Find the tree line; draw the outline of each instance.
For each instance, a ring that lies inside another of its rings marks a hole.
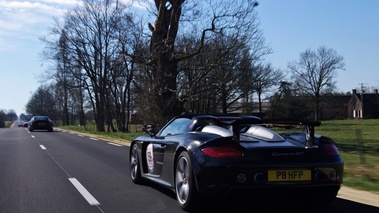
[[[258,2],[252,0],[232,2],[225,0],[215,1],[209,0],[195,1],[173,0],[137,1],[139,6],[144,5],[142,9],[133,4],[127,5],[115,0],[83,0],[83,4],[67,12],[62,20],[57,18],[49,30],[50,34],[40,40],[45,43],[45,49],[41,54],[43,60],[50,65],[41,78],[44,82],[33,94],[26,106],[27,114],[33,115],[40,114],[48,115],[54,120],[59,120],[61,125],[81,124],[86,125],[90,120],[95,122],[97,131],[118,131],[127,132],[130,122],[163,124],[174,116],[184,113],[229,113],[258,114],[272,118],[298,116],[309,117],[309,112],[302,114],[293,109],[291,97],[306,95],[312,97],[312,103],[301,111],[312,109],[317,121],[317,112],[322,96],[334,92],[336,71],[344,68],[343,57],[338,55],[335,50],[322,46],[317,51],[309,49],[300,54],[300,60],[289,64],[288,70],[293,74],[288,77],[283,70],[276,69],[264,58],[273,52],[266,43],[262,32],[259,28],[259,20],[256,9]],[[154,22],[147,21],[148,17],[153,17]],[[263,104],[268,101],[269,108]]]
[[[6,127],[6,125],[5,121],[14,121],[18,119],[18,117],[15,111],[13,110],[9,110],[7,111],[0,109],[0,128],[2,128]]]

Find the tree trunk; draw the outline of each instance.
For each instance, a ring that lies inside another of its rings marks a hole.
[[[154,101],[157,107],[158,119],[154,122],[165,122],[175,116],[180,114],[182,110],[182,105],[177,97],[177,84],[176,79],[178,71],[178,62],[174,57],[174,44],[179,26],[179,21],[181,13],[181,7],[184,1],[180,0],[174,1],[169,1],[170,5],[168,6],[168,1],[164,0],[159,1],[157,0],[156,5],[158,11],[158,15],[153,27],[151,24],[149,26],[152,32],[150,47],[150,49],[152,60],[152,69],[154,81],[153,89]]]

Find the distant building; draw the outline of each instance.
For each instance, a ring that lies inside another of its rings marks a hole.
[[[378,89],[376,89],[371,93],[357,93],[357,89],[353,89],[351,95],[333,95],[323,96],[320,105],[320,114],[319,116],[320,120],[343,119],[375,119],[379,118],[379,96]],[[237,113],[241,113],[242,107],[240,103],[235,103],[231,108],[233,112]],[[269,108],[269,103],[265,102],[263,104],[263,111],[260,115],[264,115]],[[293,98],[298,99],[307,100],[310,102],[312,101],[310,97],[306,96],[298,96]],[[259,115],[259,114],[256,110],[251,114]],[[309,114],[309,119],[312,119],[313,115]]]
[[[351,98],[349,102],[348,103],[348,113],[349,111],[347,118],[352,119],[358,119],[362,118],[366,119],[373,118],[379,118],[379,98],[378,89],[375,89],[373,93],[357,93],[356,89],[353,89],[353,93]]]

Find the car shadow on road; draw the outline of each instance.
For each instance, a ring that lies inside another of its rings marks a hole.
[[[284,199],[280,201],[276,200],[259,200],[243,201],[233,200],[229,201],[225,200],[214,201],[208,205],[204,205],[192,212],[200,213],[205,212],[209,213],[210,212],[224,213],[229,212],[272,212],[280,212],[303,213],[305,212],[310,213],[317,213],[321,212],[326,213],[345,213],[356,212],[375,213],[379,213],[379,208],[377,207],[364,204],[344,199],[337,198],[329,204],[324,205],[320,205],[316,203],[312,204],[305,204],[287,199],[287,200]]]
[[[198,206],[195,210],[189,212],[194,213],[211,213],[215,212],[220,213],[226,213],[235,212],[239,213],[248,212],[260,213],[261,212],[268,213],[273,212],[310,213],[317,213],[321,212],[326,213],[347,213],[354,212],[375,213],[379,213],[379,207],[369,205],[353,201],[340,198],[336,198],[332,203],[322,205],[316,202],[308,201],[307,204],[299,201],[293,200],[290,198],[283,198],[282,200],[274,199],[266,199],[264,200],[252,199],[248,198],[242,200],[236,199],[223,199],[203,200],[202,204]],[[175,200],[176,199],[175,194],[172,190],[165,188],[153,183],[148,183],[143,184],[157,190],[169,197]]]

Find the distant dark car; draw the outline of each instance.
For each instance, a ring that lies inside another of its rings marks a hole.
[[[184,115],[173,118],[157,133],[153,130],[147,129],[155,125],[146,125],[142,128],[150,135],[136,137],[131,143],[129,157],[131,180],[135,183],[143,183],[148,180],[173,190],[179,205],[183,210],[190,210],[198,206],[199,202],[206,202],[207,198],[224,197],[229,196],[252,200],[269,198],[278,200],[287,199],[300,201],[318,205],[327,204],[335,199],[343,181],[344,162],[333,140],[327,137],[315,134],[315,127],[322,123],[313,121],[264,120],[254,116],[214,115]]]
[[[53,122],[48,116],[33,116],[28,122],[28,129],[29,131],[40,130],[46,130],[50,132],[54,131],[53,130],[54,123]]]
[[[23,125],[23,127],[28,127],[28,122],[24,122]]]

